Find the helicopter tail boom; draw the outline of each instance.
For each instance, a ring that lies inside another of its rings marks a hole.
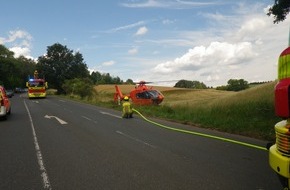
[[[124,98],[124,97],[119,87],[120,86],[115,85],[116,93],[115,91],[114,97],[114,101],[121,100]]]

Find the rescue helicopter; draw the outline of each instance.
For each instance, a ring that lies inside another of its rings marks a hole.
[[[141,82],[134,83],[136,84],[135,89],[132,90],[129,95],[123,95],[119,87],[120,86],[115,85],[116,93],[115,91],[114,97],[114,101],[117,102],[117,101],[120,102],[126,96],[127,96],[131,99],[133,104],[142,105],[158,105],[163,101],[164,97],[162,93],[157,90],[151,88],[145,85],[152,82],[139,81]]]

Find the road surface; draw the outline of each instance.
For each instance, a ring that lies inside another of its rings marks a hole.
[[[168,130],[147,122],[137,115],[132,119],[121,119],[121,113],[117,111],[71,101],[50,96],[45,99],[28,99],[26,94],[16,94],[12,99],[12,112],[8,119],[0,121],[0,189],[11,190],[39,190],[43,189],[60,190],[90,190],[94,189],[107,190],[179,190],[220,190],[274,190],[281,189],[278,179],[269,166],[267,151],[200,136]],[[227,134],[159,120],[154,121],[170,127],[228,138],[264,147],[267,142],[239,136]]]

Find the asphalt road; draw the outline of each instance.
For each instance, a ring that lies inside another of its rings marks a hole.
[[[121,112],[49,96],[45,99],[28,99],[25,94],[16,94],[12,99],[12,112],[8,119],[0,121],[0,190],[39,190],[43,189],[62,190],[90,190],[94,189],[107,190],[152,190],[172,190],[193,190],[274,190],[281,189],[278,179],[273,171],[269,168],[267,151],[213,139],[178,132],[162,128],[145,121],[137,115],[132,119],[121,119]],[[183,125],[159,120],[154,120],[167,126],[224,137],[264,147],[267,142]]]

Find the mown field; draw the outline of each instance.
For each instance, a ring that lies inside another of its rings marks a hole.
[[[164,101],[158,106],[133,106],[146,116],[156,117],[205,128],[210,128],[216,130],[267,140],[275,140],[274,125],[282,119],[275,116],[274,103],[274,90],[275,82],[272,82],[255,86],[243,91],[237,92],[221,91],[213,89],[198,90],[192,89],[186,89],[167,87],[152,87],[163,93],[165,97]],[[122,108],[113,102],[113,96],[115,92],[115,85],[99,85],[95,87],[97,92],[96,97],[95,97],[89,101],[94,104],[102,105],[116,109],[120,109]],[[123,94],[128,94],[134,87],[134,85],[120,85]]]

